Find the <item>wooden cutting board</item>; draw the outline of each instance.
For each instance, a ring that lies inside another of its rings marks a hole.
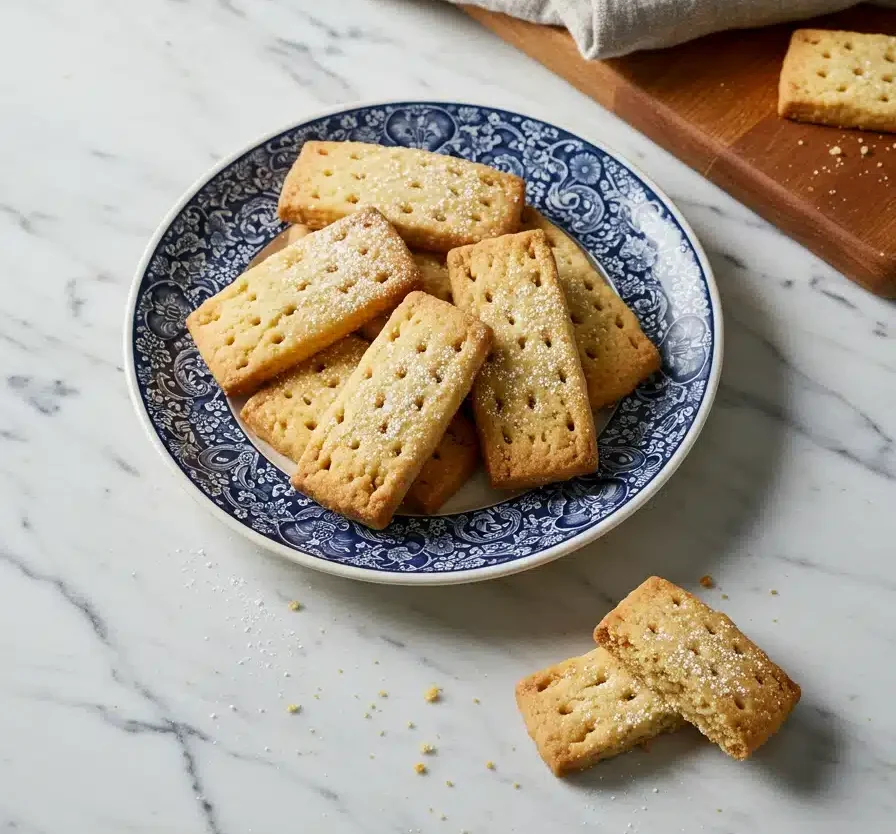
[[[563,29],[536,25],[467,5],[464,10],[481,23],[564,78],[727,191],[861,285],[882,296],[896,297],[896,136],[800,124],[779,118],[776,113],[778,75],[790,36],[797,24],[715,34],[677,47],[598,62],[582,60],[570,35]],[[861,5],[845,12],[797,25],[896,34],[896,12]],[[859,139],[872,150],[863,157]],[[829,153],[836,145],[844,152],[838,157]]]

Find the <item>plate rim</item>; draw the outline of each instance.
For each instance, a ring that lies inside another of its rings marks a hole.
[[[666,484],[690,452],[702,432],[713,405],[720,381],[724,350],[724,328],[722,307],[713,269],[698,237],[673,200],[647,175],[624,155],[551,117],[538,115],[539,106],[523,113],[486,100],[400,97],[396,98],[346,102],[306,114],[253,139],[219,161],[201,175],[184,191],[159,222],[139,259],[127,296],[122,338],[126,380],[130,399],[139,421],[150,442],[183,489],[198,503],[227,526],[257,546],[301,566],[334,575],[375,584],[440,586],[471,583],[508,576],[538,567],[570,554],[601,538],[645,506]],[[140,393],[136,372],[132,334],[140,285],[151,260],[163,236],[182,209],[208,182],[243,156],[277,136],[312,121],[355,109],[401,105],[466,106],[499,110],[539,121],[583,139],[624,166],[656,194],[686,234],[705,277],[713,316],[713,353],[704,395],[691,427],[663,469],[632,499],[605,519],[570,539],[523,558],[500,564],[451,573],[394,572],[373,570],[329,561],[273,541],[230,516],[197,489],[173,458],[154,429]]]

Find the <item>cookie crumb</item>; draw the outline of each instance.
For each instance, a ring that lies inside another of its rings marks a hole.
[[[451,780],[446,780],[445,783],[446,786],[450,788],[454,787],[454,782]]]
[[[417,775],[422,775],[427,773],[427,769],[426,765],[421,762],[419,762],[414,765],[414,770]]]
[[[440,700],[441,694],[441,689],[436,686],[431,686],[424,694],[424,698],[427,702],[432,703]]]
[[[778,591],[775,589],[770,589],[770,594],[774,596],[778,595]]]
[[[290,611],[294,612],[298,612],[302,609],[302,605],[298,600],[293,600],[288,603],[288,607]]]
[[[521,784],[517,782],[514,782],[513,784],[513,788],[517,790],[518,790],[521,788]]]
[[[494,762],[490,760],[486,762],[486,768],[490,770],[496,770],[496,766]]]
[[[388,696],[388,692],[384,690],[380,690],[378,693],[378,697],[383,698],[387,698]]]
[[[707,588],[712,588],[716,585],[713,579],[710,575],[706,574],[700,578],[699,583],[702,587]]]
[[[726,600],[727,600],[730,598],[726,593],[722,593],[721,595],[721,599]]]
[[[479,698],[477,697],[473,697],[472,701],[474,702],[472,703],[479,705],[481,702]]]
[[[436,750],[435,746],[429,743],[424,743],[420,745],[420,752],[424,754],[433,754]]]
[[[410,729],[415,729],[415,725],[416,726],[413,721],[408,721],[407,724],[407,728]]]
[[[287,712],[291,714],[296,714],[301,711],[301,706],[295,703],[287,705]]]

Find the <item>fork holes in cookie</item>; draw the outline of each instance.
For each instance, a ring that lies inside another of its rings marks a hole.
[[[496,183],[492,176],[483,174],[479,178],[482,183],[488,186],[492,186]]]
[[[622,694],[621,700],[627,701],[631,701],[636,698],[636,694],[630,690]]]
[[[369,367],[365,369],[364,374],[364,378],[369,380],[372,376],[372,368]]]
[[[432,377],[437,384],[440,384],[442,382],[443,378],[441,374],[437,369],[432,372]]]
[[[548,335],[543,337],[543,341],[545,345],[548,349],[552,347],[552,341],[551,337]]]
[[[682,601],[680,597],[676,595],[675,595],[671,597],[671,600],[673,607],[678,607],[681,605],[681,601]]]
[[[745,710],[745,703],[743,699],[739,696],[735,695],[733,700],[735,705],[737,709],[741,710]]]
[[[376,283],[385,283],[389,278],[389,273],[385,271],[381,271],[376,274],[375,279]]]
[[[305,428],[311,431],[313,431],[316,429],[317,425],[316,421],[308,419],[304,423]]]
[[[384,404],[385,400],[385,395],[381,392],[376,395],[374,404],[376,409],[382,408]]]
[[[329,177],[333,175],[333,173],[332,169],[324,169],[323,173],[325,177]]]
[[[475,212],[470,214],[470,219],[474,222],[479,222],[483,219],[482,218],[481,214]]]
[[[540,288],[542,283],[541,278],[539,274],[535,274],[533,277],[532,282],[536,288]]]
[[[744,654],[742,647],[737,643],[732,644],[732,649],[736,655],[740,656]]]
[[[416,349],[417,353],[422,353],[426,352],[427,348],[427,344],[425,342],[421,342],[417,344]]]
[[[388,421],[383,421],[380,425],[378,430],[381,434],[385,434],[387,432],[388,428]]]
[[[555,682],[556,678],[552,677],[546,677],[548,678],[543,678],[537,682],[536,687],[536,691],[540,693],[542,692]]]
[[[526,342],[526,337],[524,336],[520,336],[517,341],[518,345],[521,350],[525,348]]]
[[[512,444],[512,439],[511,437],[505,429],[503,432],[503,439],[505,444],[510,445]]]
[[[565,703],[558,708],[558,713],[561,715],[567,715],[572,713],[573,711],[572,705],[568,703]]]
[[[527,405],[530,410],[534,410],[536,404],[536,400],[533,394],[530,392],[527,398]]]
[[[407,372],[406,368],[401,367],[396,370],[395,375],[397,379],[403,379],[407,376]]]
[[[317,151],[319,155],[323,156],[327,156],[329,151],[325,148],[321,147],[319,147]]]
[[[270,335],[270,340],[272,344],[280,344],[284,341],[284,337],[282,333],[275,331]]]
[[[821,78],[826,78],[828,73],[824,70],[818,70],[816,73],[817,76]]]
[[[360,442],[356,439],[353,439],[350,444],[350,449],[354,451],[358,450],[360,446]]]
[[[360,201],[358,196],[354,194],[350,194],[346,199],[351,204],[356,204]]]
[[[339,424],[343,423],[344,419],[344,412],[341,408],[340,410],[336,415],[336,423]]]
[[[306,394],[301,397],[304,403],[304,404],[309,406],[313,403],[312,402],[311,398]]]
[[[565,384],[567,381],[567,376],[564,370],[559,368],[558,373],[558,377],[561,383]]]
[[[409,183],[409,187],[412,188],[417,189],[421,189],[422,187],[421,183],[416,180],[414,180]]]
[[[639,348],[639,344],[637,340],[634,336],[629,336],[628,339],[630,344],[633,348],[637,349]]]
[[[864,75],[864,70],[860,67],[857,67],[853,68],[853,74],[856,76],[860,76]]]
[[[421,396],[417,396],[414,401],[414,406],[417,410],[421,410],[423,406],[424,402],[424,398]]]
[[[567,429],[571,432],[575,430],[575,425],[574,421],[570,418],[568,418],[567,421]]]
[[[332,378],[326,383],[328,388],[332,389],[337,387],[340,381],[338,377]]]
[[[250,325],[255,326],[257,326],[261,324],[261,320],[259,316],[255,316],[250,319]]]
[[[575,313],[571,313],[570,316],[571,323],[574,325],[582,325],[583,321],[580,316]]]
[[[654,623],[648,623],[647,627],[650,632],[656,634],[657,632],[657,625]]]
[[[405,214],[409,214],[413,212],[413,208],[409,203],[404,203],[400,205],[400,211]]]
[[[446,219],[446,215],[442,212],[437,210],[433,212],[433,217],[436,221],[440,222],[444,222]]]
[[[464,340],[458,340],[458,341],[454,343],[453,347],[455,352],[458,353],[462,352],[464,342],[462,341]]]
[[[716,634],[716,630],[714,628],[711,623],[708,622],[704,624],[706,630],[709,634],[714,635]]]
[[[491,292],[486,290],[485,297],[486,302],[491,303],[493,300],[493,296]]]
[[[624,325],[623,321],[621,317],[622,316],[616,316],[615,320],[615,324],[617,328],[622,329]]]
[[[338,271],[338,266],[335,264],[328,264],[325,269],[327,273],[334,273]]]
[[[227,346],[231,346],[234,344],[235,340],[235,336],[231,334],[226,338],[225,343]]]

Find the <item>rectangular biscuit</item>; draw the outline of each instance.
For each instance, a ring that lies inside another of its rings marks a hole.
[[[432,456],[492,345],[490,329],[454,306],[421,292],[411,293],[397,308],[311,436],[292,480],[293,486],[326,507],[379,530],[387,525],[427,460]]]
[[[421,469],[406,496],[404,503],[409,509],[426,514],[433,514],[466,483],[478,467],[480,457],[475,425],[459,410],[451,420],[435,451]]]
[[[321,419],[360,362],[369,345],[363,340],[354,336],[347,336],[266,384],[248,399],[241,412],[241,417],[253,432],[279,452],[295,462],[299,460],[314,430]]]
[[[242,410],[241,416],[251,431],[279,452],[295,462],[299,461],[314,429],[360,362],[369,345],[355,336],[348,336],[265,385],[248,400]],[[479,454],[475,429],[470,420],[459,412],[453,418],[435,451],[413,483],[405,499],[406,507],[429,514],[435,513],[469,478],[478,466]]]
[[[812,29],[799,29],[793,33],[780,75],[778,115],[799,121],[877,131],[896,132],[896,37],[886,35]]]
[[[285,180],[280,197],[278,211],[282,220],[305,223],[313,228],[320,228],[355,211],[359,204],[375,205],[390,220],[410,247],[441,252],[490,237],[516,231],[525,193],[525,182],[518,177],[466,160],[412,148],[383,146],[356,142],[306,141]]]
[[[298,240],[248,271],[189,315],[186,323],[199,351],[220,386],[228,394],[246,393],[288,368],[329,346],[395,304],[419,284],[419,272],[406,246],[389,223],[376,209],[368,207],[348,218]]]
[[[448,263],[454,301],[494,329],[494,348],[474,384],[473,399],[475,419],[490,480],[494,487],[509,488],[531,487],[593,472],[597,466],[596,434],[583,373],[555,263],[543,230],[532,230],[489,240],[449,252]]]
[[[584,769],[601,760],[623,753],[663,732],[677,729],[683,722],[661,699],[628,673],[623,665],[604,649],[598,648],[582,656],[569,659],[529,676],[517,684],[516,701],[529,733],[544,761],[557,776]]]
[[[575,242],[533,208],[525,206],[521,218],[521,229],[540,229],[544,231],[556,261],[559,279],[569,310],[592,409],[596,410],[611,404],[632,392],[640,383],[660,369],[661,359],[658,350],[644,334],[636,316],[608,284]]]
[[[776,732],[800,698],[800,688],[761,649],[741,633],[729,618],[711,608],[689,593],[660,577],[651,577],[627,596],[595,629],[594,639],[618,659],[633,674],[733,758],[745,759]]]
[[[450,286],[446,261],[444,256],[436,253],[415,251],[412,255],[420,273],[421,279],[420,290],[448,302],[452,301]],[[360,328],[360,334],[371,341],[376,338],[388,319],[389,313],[378,317],[368,322]]]

